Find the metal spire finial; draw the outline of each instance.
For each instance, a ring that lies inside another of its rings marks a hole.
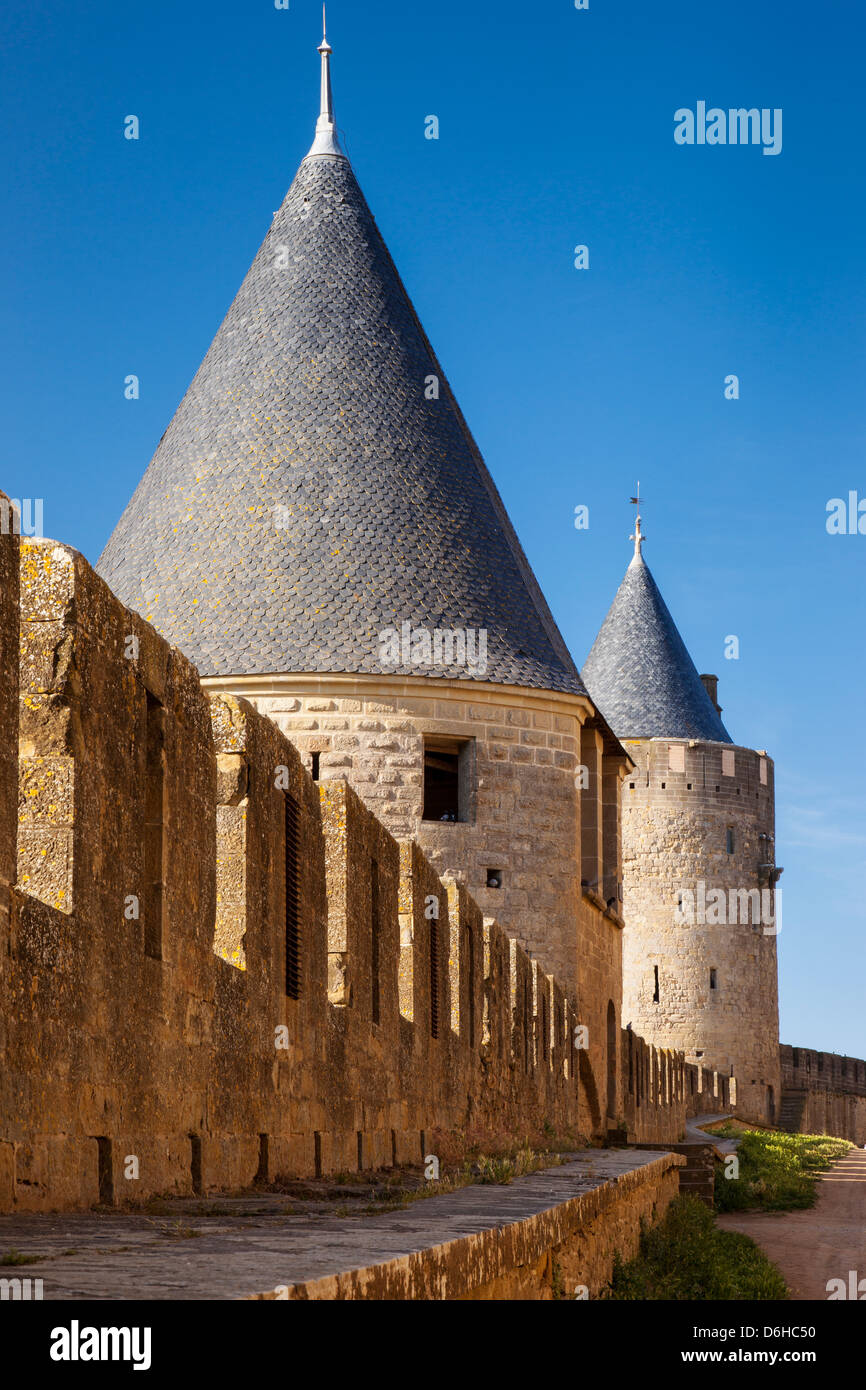
[[[634,541],[635,545],[635,558],[642,558],[642,552],[641,547],[646,537],[641,530],[641,518],[639,510],[636,516],[635,532],[629,539]],[[630,502],[638,508],[643,504],[644,500],[640,496],[640,484],[638,482],[636,495],[630,498]]]
[[[334,115],[330,70],[330,58],[333,51],[327,39],[326,28],[326,11],[323,3],[323,38],[318,50],[321,55],[321,92],[320,113],[316,127],[316,135],[308,156],[319,155],[330,155],[344,157],[339,143]]]

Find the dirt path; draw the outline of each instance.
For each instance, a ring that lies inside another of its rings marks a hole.
[[[856,1271],[858,1280],[866,1280],[866,1150],[853,1149],[819,1180],[817,1204],[812,1209],[785,1213],[738,1213],[720,1214],[717,1224],[724,1229],[740,1232],[754,1239],[781,1271],[795,1300],[828,1300],[827,1282],[832,1279],[843,1279],[848,1289],[850,1271]],[[866,1298],[865,1282],[859,1297]]]

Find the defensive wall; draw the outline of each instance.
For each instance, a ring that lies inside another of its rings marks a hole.
[[[786,1045],[780,1045],[782,1083],[782,1111],[780,1122],[783,1128],[799,1133],[826,1133],[845,1138],[859,1145],[866,1145],[866,1061],[845,1056]]]
[[[53,541],[21,540],[13,534],[0,534],[0,769],[0,1209],[46,1210],[240,1188],[255,1182],[417,1162],[435,1150],[437,1131],[471,1141],[555,1131],[579,1141],[606,1137],[606,1112],[624,1120],[617,1037],[601,1051],[603,1075],[585,1043],[584,1003],[484,915],[463,884],[437,874],[417,842],[395,840],[343,779],[316,784],[277,725],[240,698],[204,693],[194,666],[116,599],[78,553]],[[683,1127],[684,1089],[665,1085],[643,1094],[630,1137],[664,1141]],[[649,1050],[652,1073],[671,1076],[683,1059],[663,1060]]]

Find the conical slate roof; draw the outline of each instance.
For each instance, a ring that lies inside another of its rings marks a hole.
[[[581,672],[593,700],[597,704],[619,738],[689,738],[728,743],[733,742],[705,688],[641,552],[639,538],[633,558]]]
[[[483,680],[583,694],[585,688],[536,582],[494,486],[338,141],[330,107],[329,46],[323,52],[323,111],[312,153],[305,159],[218,333],[100,559],[97,569],[113,590],[191,658],[203,675],[321,672],[409,674]],[[407,622],[414,628],[487,630],[487,662],[468,669],[390,661],[378,634]]]

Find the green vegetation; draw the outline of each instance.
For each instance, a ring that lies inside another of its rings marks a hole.
[[[17,1266],[40,1262],[44,1259],[44,1256],[29,1256],[22,1253],[13,1248],[9,1251],[0,1256],[0,1266]]]
[[[477,1153],[445,1172],[435,1181],[420,1180],[415,1176],[407,1181],[405,1174],[397,1174],[387,1180],[384,1190],[377,1195],[379,1200],[363,1209],[367,1213],[374,1213],[387,1208],[404,1208],[417,1201],[455,1191],[463,1187],[475,1184],[508,1185],[516,1178],[543,1169],[558,1166],[568,1161],[568,1157],[558,1152],[536,1151],[527,1142],[510,1152],[493,1154]]]
[[[517,1150],[512,1157],[505,1156],[493,1157],[480,1154],[474,1165],[468,1162],[465,1169],[468,1180],[484,1184],[510,1184],[513,1179],[541,1169],[556,1166],[566,1161],[560,1154],[547,1152],[540,1154],[527,1145]]]
[[[717,1167],[715,1181],[715,1204],[718,1211],[742,1211],[746,1210],[779,1211],[812,1207],[816,1198],[816,1177],[852,1147],[847,1141],[824,1136],[792,1134],[769,1131],[749,1130],[735,1134],[740,1141],[736,1153],[739,1164],[738,1178],[725,1178],[723,1166]]]
[[[788,1290],[779,1272],[749,1237],[717,1229],[712,1211],[695,1197],[677,1197],[670,1206],[664,1220],[651,1229],[642,1228],[639,1255],[625,1264],[616,1256],[611,1283],[602,1297],[620,1301],[651,1300],[685,1301],[694,1300],[780,1300],[788,1298]]]

